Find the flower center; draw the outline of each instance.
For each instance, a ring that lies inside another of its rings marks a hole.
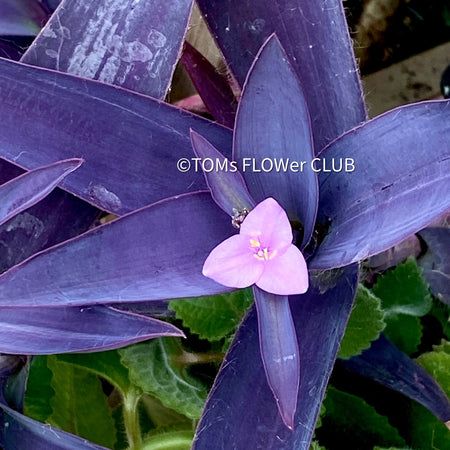
[[[250,241],[251,246],[254,251],[254,255],[253,256],[257,259],[261,261],[267,261],[275,257],[277,253],[277,250],[271,250],[267,247],[265,247],[260,243],[259,239],[255,237],[256,238],[251,238]]]

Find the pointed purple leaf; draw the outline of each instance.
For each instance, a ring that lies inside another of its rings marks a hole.
[[[72,159],[70,160],[60,161],[51,165],[33,170],[0,186],[0,226],[14,216],[35,204],[48,195],[65,176],[77,169],[81,165],[83,161],[79,159]]]
[[[123,312],[112,308],[101,306],[92,306],[88,307],[22,308],[9,307],[0,309],[0,340],[0,353],[32,355],[77,352],[88,352],[108,350],[157,337],[166,336],[184,336],[182,332],[171,324],[152,318],[135,314]]]
[[[241,173],[233,168],[238,166],[233,166],[231,161],[226,158],[201,135],[191,129],[191,139],[194,151],[197,157],[206,160],[204,173],[208,187],[215,202],[221,208],[229,215],[233,217],[236,213],[244,211],[250,211],[256,204],[250,195]]]
[[[324,224],[331,220],[328,233],[308,266],[318,269],[325,269],[342,266],[368,257],[390,248],[435,220],[450,207],[450,142],[448,138],[450,131],[450,100],[425,102],[398,108],[374,119],[338,138],[320,156],[328,161],[342,159],[344,166],[346,157],[353,160],[355,169],[351,173],[339,172],[321,173],[319,178],[320,194],[318,220]]]
[[[237,102],[226,77],[218,72],[214,66],[205,58],[190,44],[186,40],[180,60],[185,68],[197,91],[211,114],[217,122],[233,129],[237,105]]]
[[[43,7],[39,1],[21,0],[2,0],[1,4],[0,27],[0,35],[7,36],[35,36],[40,30],[41,26],[43,26],[48,16],[48,11]]]
[[[5,306],[66,306],[133,301],[156,300],[217,294],[232,290],[214,282],[202,275],[202,266],[209,252],[234,232],[229,219],[215,204],[208,193],[203,192],[172,198],[139,210],[34,256],[0,276],[0,305]]]
[[[177,170],[177,161],[182,157],[191,157],[192,151],[189,136],[189,129],[194,128],[229,156],[231,144],[231,134],[230,130],[153,99],[118,88],[68,75],[31,67],[0,59],[0,114],[3,119],[0,123],[1,157],[29,170],[62,159],[82,156],[86,163],[68,179],[60,183],[63,188],[104,210],[120,215],[167,197],[204,188],[205,184],[202,173],[182,173]]]
[[[254,58],[262,44],[273,32],[277,34],[301,81],[310,111],[316,154],[333,139],[366,119],[365,109],[360,82],[346,23],[342,2],[338,0],[305,1],[301,0],[199,0],[198,4],[238,82],[242,85]]]
[[[316,216],[318,197],[317,174],[308,168],[313,158],[313,147],[308,109],[302,90],[297,78],[284,53],[277,38],[272,36],[265,44],[256,58],[245,84],[236,120],[233,155],[242,169],[251,194],[258,203],[268,197],[273,197],[283,206],[291,220],[299,219],[304,226],[303,247],[309,241],[313,231]],[[253,160],[260,169],[265,161],[278,161],[289,166],[273,167],[270,171],[255,171],[252,166]],[[306,160],[306,169],[298,164]],[[291,164],[296,164],[296,169],[291,168]],[[246,161],[251,163],[245,168]]]
[[[33,449],[34,450],[81,450],[86,449],[107,450],[107,449],[74,435],[55,428],[51,425],[42,423],[25,416],[17,412],[5,405],[0,403],[0,407],[3,411],[0,414],[0,444],[4,449],[13,450]]]
[[[296,333],[287,296],[280,296],[268,293],[255,286],[253,289],[258,319],[260,349],[267,380],[275,398],[282,420],[291,431],[294,427],[294,417],[296,410],[300,375],[299,352]]]
[[[349,369],[366,377],[370,378],[387,387],[401,393],[423,405],[444,422],[450,421],[450,402],[446,395],[438,384],[423,368],[392,344],[385,336],[381,335],[379,339],[373,342],[370,348],[364,351],[361,355],[341,362]]]
[[[301,371],[297,410],[294,421],[294,431],[289,430],[282,421],[277,410],[272,393],[267,383],[259,351],[258,330],[256,313],[253,308],[240,327],[221,368],[211,392],[197,430],[194,445],[195,450],[209,450],[212,442],[217,443],[216,450],[227,449],[245,450],[249,448],[292,449],[308,449],[314,432],[314,428],[320,406],[352,306],[357,286],[358,272],[357,265],[325,273],[320,278],[313,277],[314,284],[306,294],[290,298],[290,304],[299,343]]]
[[[442,227],[431,227],[421,230],[419,234],[425,241],[428,247],[428,253],[420,261],[420,265],[424,271],[424,275],[434,296],[450,306],[450,258],[449,254],[450,242],[450,229]]]
[[[22,61],[29,64],[43,66],[63,72],[120,86],[161,99],[166,95],[184,38],[192,5],[192,0],[144,0],[137,2],[133,0],[99,0],[87,3],[83,0],[66,0],[55,12],[43,30],[24,55]]]

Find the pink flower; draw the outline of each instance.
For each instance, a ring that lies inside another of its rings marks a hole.
[[[264,291],[280,295],[289,295],[302,294],[308,290],[308,274],[305,260],[299,249],[292,244],[293,237],[290,223],[285,211],[273,198],[267,198],[256,206],[245,218],[240,228],[240,233],[227,239],[212,250],[205,262],[202,274],[227,287],[243,288],[255,284]]]

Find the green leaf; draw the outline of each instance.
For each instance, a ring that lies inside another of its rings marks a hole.
[[[427,283],[424,279],[415,259],[411,258],[404,263],[399,265],[394,269],[389,271],[378,279],[377,283],[373,288],[374,294],[381,299],[383,308],[387,316],[395,314],[405,314],[420,317],[426,314],[430,311],[432,304],[431,296],[429,292]]]
[[[322,426],[317,433],[320,443],[326,447],[331,446],[334,448],[348,448],[348,443],[351,442],[352,448],[370,448],[375,445],[388,447],[391,446],[405,446],[405,442],[396,429],[389,423],[387,418],[379,414],[374,408],[358,397],[338,390],[330,386],[327,391],[327,395],[324,401],[326,409],[326,413],[322,420]]]
[[[178,430],[174,431],[167,431],[163,433],[159,432],[146,438],[140,448],[142,450],[190,450],[194,434],[192,430]]]
[[[207,339],[213,341],[219,340],[234,332],[253,300],[252,290],[250,288],[233,291],[227,294],[186,299],[174,300],[170,301],[169,308],[175,311],[177,318],[182,320],[184,326],[190,329],[192,333],[198,334],[203,339]]]
[[[47,367],[47,356],[37,356],[31,362],[26,391],[24,405],[24,411],[26,415],[41,422],[46,422],[52,413],[52,409],[50,405],[50,401],[56,393],[51,386],[52,371]]]
[[[66,354],[57,356],[58,360],[69,363],[75,366],[91,371],[105,379],[111,384],[120,390],[122,394],[127,392],[131,387],[128,370],[120,361],[120,356],[117,350],[112,350],[103,352],[79,354]]]
[[[387,324],[384,333],[400,350],[409,355],[417,352],[422,336],[422,325],[419,318],[403,314],[397,314],[391,316],[386,320]]]
[[[360,285],[358,289],[353,309],[340,347],[338,356],[343,359],[347,359],[353,356],[361,354],[362,351],[370,347],[372,341],[378,338],[381,332],[385,328],[385,323],[383,319],[384,313],[381,309],[381,301],[366,288]]]
[[[55,394],[50,401],[52,412],[48,420],[53,425],[64,430],[82,437],[90,441],[110,448],[114,447],[116,440],[115,424],[100,381],[98,377],[86,370],[77,367],[71,364],[59,361],[56,356],[48,356],[48,367],[53,373],[51,384]]]
[[[450,430],[430,412],[421,405],[415,402],[411,402],[411,408],[409,409],[410,419],[410,423],[411,445],[413,449],[447,450],[449,448],[450,436]]]
[[[189,374],[186,367],[189,362],[183,361],[184,352],[177,338],[158,338],[144,343],[138,344],[119,350],[122,363],[129,369],[131,381],[145,392],[156,397],[167,407],[171,408],[192,419],[196,419],[200,417],[208,392],[205,386]]]
[[[443,341],[442,345],[434,346],[434,351],[423,354],[417,358],[417,362],[431,375],[433,376],[443,389],[447,396],[450,396],[450,342]]]

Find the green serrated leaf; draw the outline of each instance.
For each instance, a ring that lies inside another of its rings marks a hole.
[[[57,356],[58,360],[69,363],[75,366],[91,371],[105,379],[111,384],[117,388],[123,393],[127,392],[131,387],[128,370],[120,361],[120,356],[117,350],[112,350],[103,352],[80,354],[65,354]]]
[[[351,443],[353,448],[369,448],[375,445],[387,447],[392,446],[406,446],[405,442],[396,429],[389,423],[387,418],[379,414],[374,408],[358,397],[338,390],[330,385],[327,391],[327,395],[325,401],[326,413],[322,420],[322,426],[318,431],[319,442],[327,447],[331,443],[334,448],[348,448],[346,444]]]
[[[52,413],[49,418],[49,422],[53,425],[64,430],[82,437],[90,441],[113,449],[116,439],[115,424],[100,381],[98,377],[88,371],[67,363],[59,361],[56,356],[49,356],[47,365],[53,374],[51,385],[55,392],[50,402]]]
[[[51,386],[52,371],[47,367],[47,356],[37,356],[31,362],[26,391],[24,405],[24,411],[27,416],[44,423],[46,423],[52,412],[50,401],[56,393]]]
[[[138,344],[119,350],[122,362],[129,370],[131,381],[145,392],[156,397],[167,407],[171,408],[192,419],[196,419],[200,417],[207,395],[207,388],[195,378],[189,375],[182,360],[183,356],[183,351],[177,338],[158,338],[144,343]]]
[[[447,395],[450,396],[450,342],[445,341],[440,345],[434,347],[434,351],[423,354],[417,358],[417,362],[431,375],[435,378]]]
[[[309,450],[326,450],[325,447],[320,446],[320,444],[316,441],[312,441],[310,446]]]
[[[381,299],[383,308],[387,316],[395,314],[405,314],[420,317],[426,314],[430,311],[432,305],[432,301],[426,281],[424,279],[415,259],[411,258],[404,263],[399,265],[394,269],[389,271],[378,279],[377,283],[373,288],[374,294]]]
[[[450,339],[450,310],[448,306],[437,299],[433,298],[433,304],[430,313],[434,317],[438,320],[442,327],[445,338]]]
[[[423,328],[419,318],[403,314],[391,315],[386,321],[387,323],[384,333],[400,350],[409,355],[417,352],[422,336],[422,330]]]
[[[240,289],[227,294],[187,299],[173,300],[169,302],[169,308],[175,311],[177,318],[182,320],[184,326],[190,329],[192,333],[198,334],[203,339],[207,339],[213,341],[219,340],[234,332],[253,300],[252,289]]]
[[[339,357],[345,359],[361,354],[362,351],[370,347],[372,341],[378,338],[385,326],[384,317],[384,313],[381,308],[381,301],[366,288],[360,284],[357,293],[354,306],[338,353]]]

